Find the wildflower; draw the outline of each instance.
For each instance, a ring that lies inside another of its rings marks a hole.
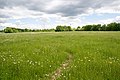
[[[5,58],[3,58],[3,61],[5,61]]]
[[[111,57],[108,58],[111,59]]]
[[[35,54],[34,52],[33,54]]]
[[[34,65],[34,63],[31,64]]]
[[[37,60],[35,63],[37,64]]]
[[[110,64],[112,64],[111,60],[109,63]]]
[[[31,64],[33,62],[31,61],[28,63]]]
[[[89,60],[88,60],[89,62],[91,61]]]
[[[29,62],[29,60],[26,61]]]
[[[71,68],[74,67],[72,64]]]
[[[49,74],[45,74],[45,76],[49,76]]]
[[[20,61],[22,62],[24,60],[21,59]]]
[[[57,75],[57,73],[54,74]]]
[[[48,58],[47,61],[49,61]]]
[[[13,64],[18,64],[15,62],[13,62]]]
[[[40,65],[40,62],[37,64]]]
[[[62,76],[65,77],[67,76]]]
[[[84,57],[84,59],[87,59],[87,57]]]
[[[40,66],[43,67],[43,65]]]
[[[84,60],[79,60],[82,61]]]
[[[34,75],[37,77],[39,75]]]
[[[20,61],[17,62],[20,63]]]

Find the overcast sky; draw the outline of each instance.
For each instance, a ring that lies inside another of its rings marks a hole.
[[[81,26],[88,24],[97,24],[99,23],[104,24],[112,22],[120,22],[120,0],[0,0],[0,28],[1,30],[4,26],[8,26],[22,28],[40,29],[49,28],[55,28],[57,24],[58,25],[70,25],[74,27]]]

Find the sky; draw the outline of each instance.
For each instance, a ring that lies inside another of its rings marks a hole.
[[[25,29],[25,28],[32,29],[49,29],[54,28],[58,25],[66,25],[71,26],[74,28],[79,27],[77,26],[82,26],[90,24],[105,24],[113,22],[120,22],[120,0],[0,0],[0,29],[4,29],[6,27],[13,27]]]

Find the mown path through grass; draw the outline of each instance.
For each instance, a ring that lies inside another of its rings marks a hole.
[[[69,54],[67,59],[62,63],[60,67],[59,67],[52,73],[51,78],[50,80],[55,80],[60,77],[64,69],[65,71],[69,66],[73,58],[73,55]]]

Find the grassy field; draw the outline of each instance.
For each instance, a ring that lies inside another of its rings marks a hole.
[[[59,77],[55,78],[58,80],[120,80],[120,32],[54,32],[48,33],[50,32],[46,33],[12,33],[10,34],[0,33],[0,80],[54,80],[50,78],[56,70],[57,69],[67,60],[69,55],[73,56],[72,57],[71,60],[65,69],[62,70]]]

